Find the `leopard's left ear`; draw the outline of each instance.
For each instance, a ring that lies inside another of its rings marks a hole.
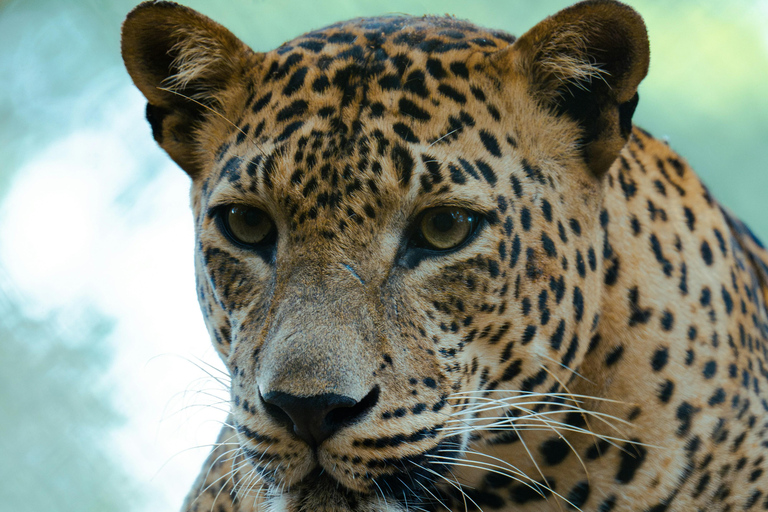
[[[631,119],[638,101],[637,87],[647,73],[649,62],[649,45],[645,25],[639,14],[630,7],[613,0],[589,0],[574,5],[542,21],[522,36],[507,50],[498,53],[494,57],[502,72],[516,72],[522,74],[529,84],[529,90],[540,103],[558,115],[567,115],[580,126],[582,134],[580,142],[586,163],[597,177],[603,176],[615,160],[628,139],[632,125]]]
[[[246,69],[255,65],[260,58],[227,29],[203,15],[187,7],[166,1],[149,1],[141,4],[129,13],[123,25],[121,48],[124,62],[133,81],[148,100],[147,115],[156,141],[193,179],[201,169],[196,132],[205,116],[220,108],[222,91],[242,77]]]

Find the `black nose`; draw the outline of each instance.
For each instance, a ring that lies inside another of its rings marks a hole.
[[[377,403],[379,395],[379,389],[377,385],[359,402],[351,397],[335,394],[324,394],[307,397],[300,397],[279,391],[269,392],[262,397],[264,407],[269,415],[276,421],[284,425],[294,432],[298,437],[314,448],[330,437],[340,429],[361,420]]]

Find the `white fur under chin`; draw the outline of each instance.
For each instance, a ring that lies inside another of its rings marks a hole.
[[[289,493],[284,494],[268,496],[264,504],[265,506],[264,512],[371,512],[407,512],[399,503],[392,500],[385,500],[379,496],[371,496],[366,502],[360,501],[354,510],[347,509],[331,508],[333,506],[327,503],[300,503],[298,499]]]

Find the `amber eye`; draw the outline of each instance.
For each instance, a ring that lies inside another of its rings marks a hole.
[[[463,208],[457,207],[438,207],[426,211],[422,216],[418,224],[419,235],[425,247],[435,250],[449,250],[460,245],[474,232],[479,220],[478,215]]]
[[[270,242],[272,241],[275,233],[275,227],[273,222],[265,212],[257,208],[240,205],[231,205],[224,208],[221,214],[221,219],[224,225],[226,234],[237,243],[245,245],[254,246]]]

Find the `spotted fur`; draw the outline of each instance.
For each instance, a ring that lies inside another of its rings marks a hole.
[[[720,207],[681,156],[631,123],[639,84],[648,69],[648,44],[641,17],[613,0],[591,0],[549,17],[519,39],[451,18],[399,16],[351,20],[308,33],[267,53],[254,53],[227,30],[190,9],[167,2],[143,3],[128,16],[123,29],[123,57],[134,81],[148,99],[147,115],[156,140],[192,178],[198,296],[211,337],[231,376],[231,414],[182,511],[399,512],[414,510],[736,511],[768,510],[768,253],[742,222]],[[463,208],[482,220],[465,242],[449,250],[433,251],[415,243],[421,212],[440,206]],[[275,241],[254,247],[235,243],[222,226],[222,209],[232,204],[260,208],[275,223]],[[311,433],[294,417],[313,407],[323,412]]]

